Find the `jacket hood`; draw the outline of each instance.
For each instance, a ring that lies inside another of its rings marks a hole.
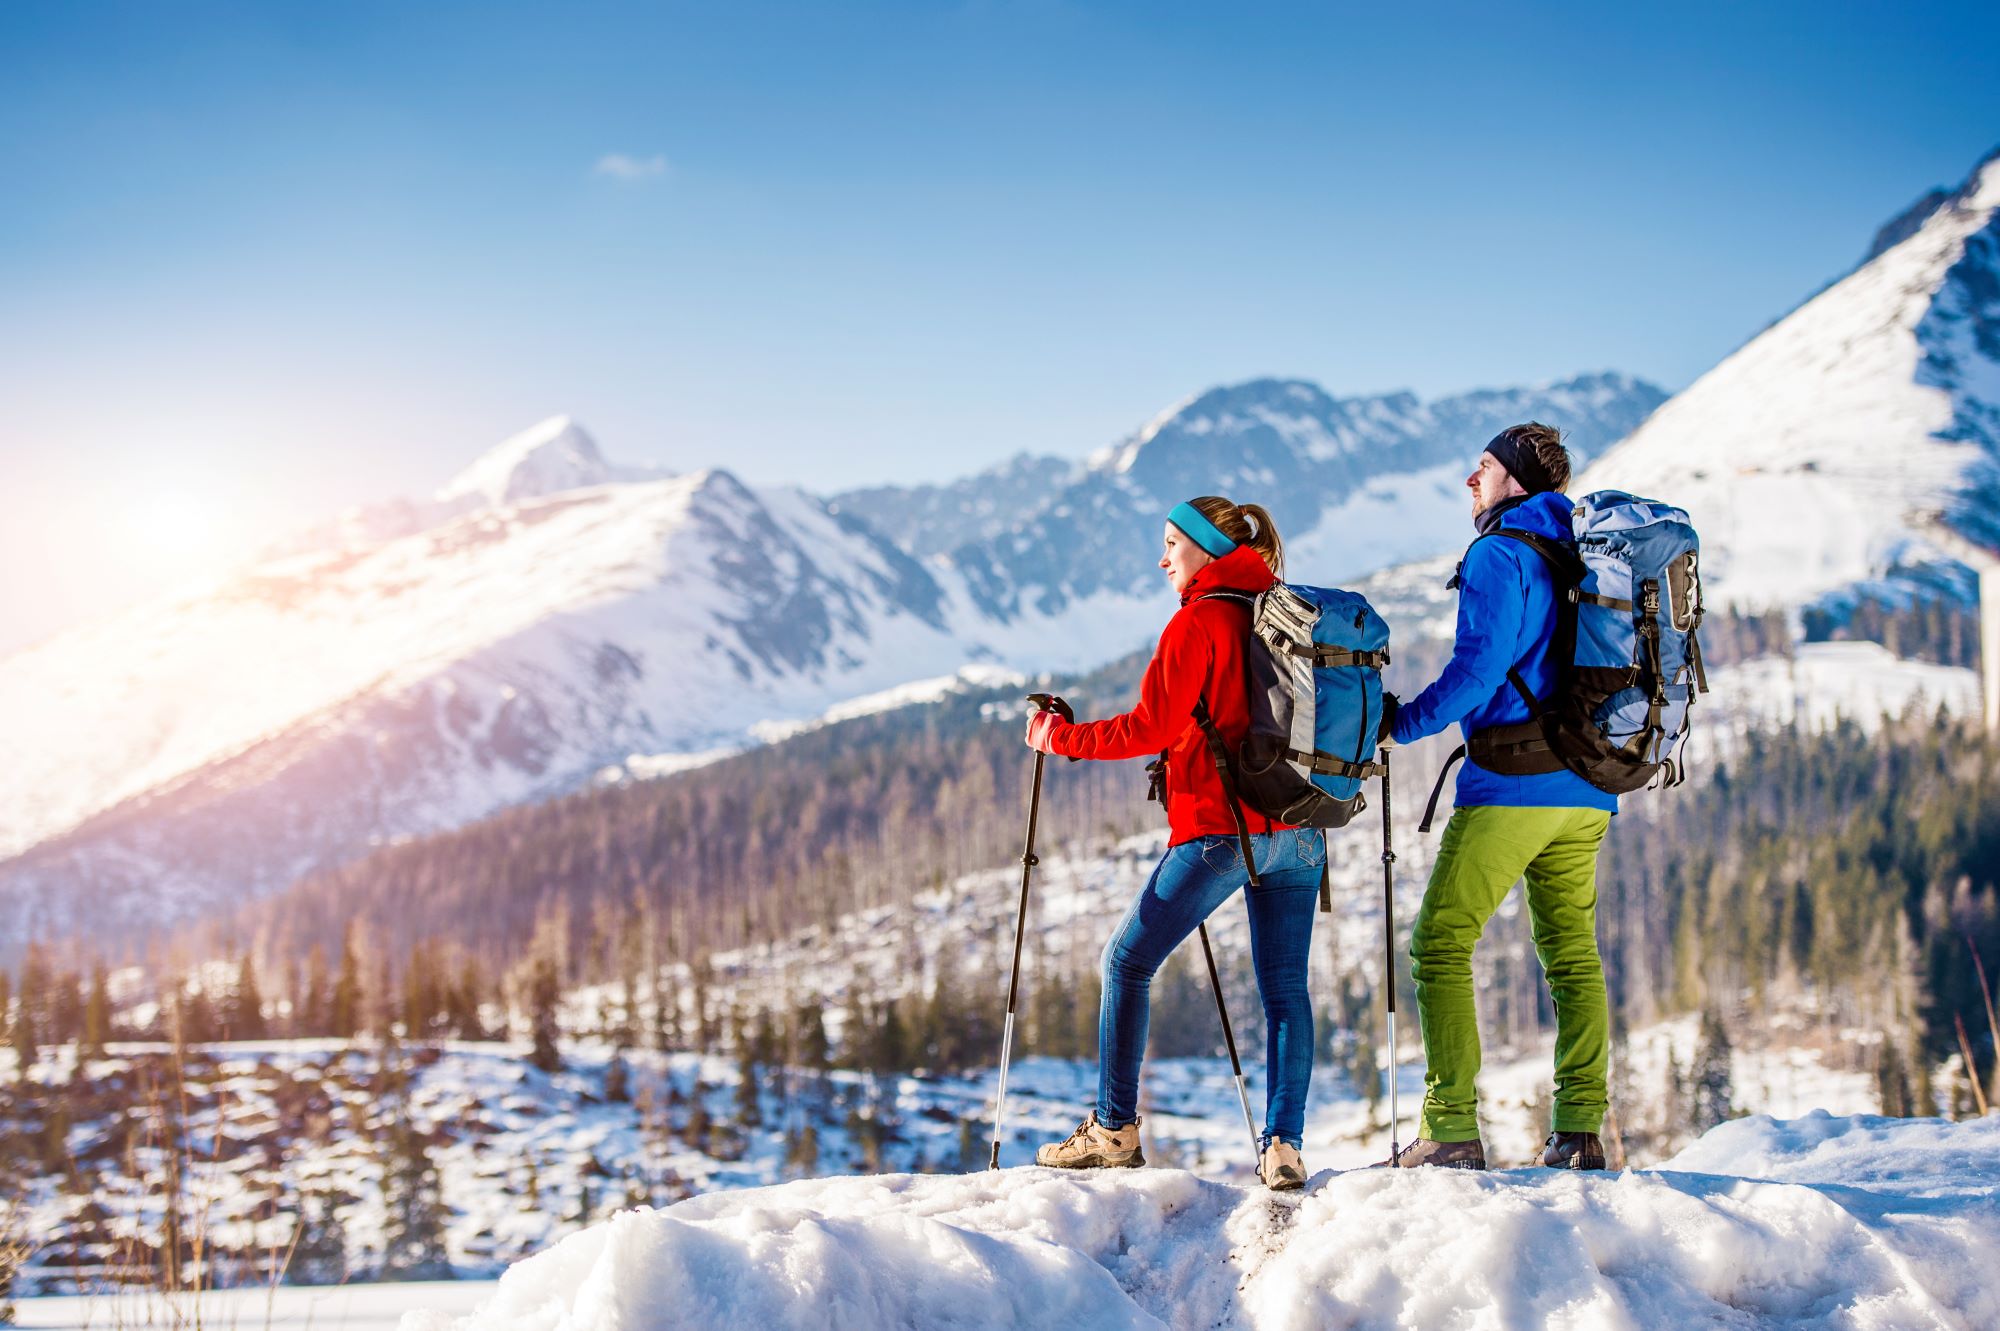
[[[1572,522],[1575,504],[1567,495],[1557,492],[1543,492],[1532,496],[1503,515],[1499,524],[1501,528],[1520,530],[1571,543],[1575,540]]]
[[[1235,591],[1253,594],[1261,593],[1275,584],[1276,579],[1260,554],[1250,546],[1239,546],[1228,554],[1206,565],[1195,574],[1181,598],[1183,606],[1201,595],[1218,591]],[[1563,521],[1567,530],[1567,516]]]

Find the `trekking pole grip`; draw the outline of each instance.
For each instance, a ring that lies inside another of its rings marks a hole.
[[[1070,704],[1060,696],[1046,693],[1034,693],[1027,696],[1027,700],[1037,711],[1053,711],[1060,715],[1066,723],[1074,724],[1075,720],[1074,712]]]

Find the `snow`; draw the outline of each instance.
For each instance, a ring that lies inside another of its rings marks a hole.
[[[1828,728],[1844,717],[1872,730],[1885,715],[1900,716],[1913,706],[1942,709],[1957,716],[1977,716],[1982,702],[1979,674],[1972,669],[1898,658],[1881,645],[1864,641],[1798,644],[1792,657],[1765,656],[1710,672],[1711,691],[1700,706],[1718,705],[1739,729],[1802,724],[1813,731]]]
[[[796,735],[844,721],[905,707],[938,702],[955,694],[975,690],[1018,687],[1026,684],[1028,677],[1016,671],[992,665],[968,665],[951,674],[911,682],[848,700],[809,720],[757,722],[748,727],[751,734],[764,743],[776,743]]]
[[[0,746],[16,758],[0,772],[0,860],[60,836],[128,801],[148,800],[146,815],[65,844],[57,861],[21,864],[0,887],[0,918],[14,917],[22,933],[65,931],[83,880],[99,905],[167,918],[288,881],[382,841],[458,826],[505,806],[570,791],[630,755],[708,754],[749,744],[755,722],[807,720],[856,697],[957,670],[986,654],[898,596],[899,556],[795,491],[753,492],[722,472],[659,481],[602,485],[472,514],[365,550],[309,553],[255,567],[0,660]]]
[[[35,1331],[94,1331],[98,1328],[146,1327],[154,1325],[231,1328],[271,1328],[284,1331],[395,1331],[404,1315],[415,1307],[469,1314],[494,1294],[492,1281],[399,1283],[238,1289],[169,1296],[140,1291],[98,1296],[48,1296],[18,1300],[14,1326]]]
[[[405,1316],[402,1331],[523,1331],[686,1325],[980,1327],[1071,1324],[1112,1327],[1668,1327],[1718,1325],[1879,1328],[1985,1326],[2000,1318],[2000,1291],[1983,1277],[2000,1261],[2000,1117],[1962,1123],[1814,1115],[1798,1120],[1746,1119],[1719,1127],[1661,1170],[1591,1176],[1551,1171],[1321,1171],[1296,1203],[1171,1169],[1066,1174],[1029,1167],[952,1176],[891,1175],[799,1182],[625,1212],[511,1268],[477,1314],[432,1309]]]
[[[502,506],[565,491],[606,483],[614,477],[591,437],[568,416],[553,416],[504,441],[467,467],[438,491],[435,499],[444,504],[470,499],[486,506]]]
[[[1408,474],[1374,478],[1346,502],[1326,510],[1314,528],[1286,541],[1287,579],[1314,585],[1341,585],[1385,567],[1429,559],[1463,546],[1471,537],[1470,500],[1463,482],[1468,467],[1457,460]]]
[[[2000,205],[2000,164],[1990,164],[1953,204],[1939,209],[1915,233],[1802,305],[1682,391],[1577,480],[1574,494],[1608,487],[1666,497],[1689,512],[1703,537],[1703,579],[1711,603],[1794,606],[1896,569],[1950,557],[1927,533],[1983,455],[1978,443],[1952,437],[1961,414],[2000,408],[2000,377],[1977,355],[1950,388],[1933,381],[1920,328],[1938,301],[1949,271]]]
[[[615,784],[630,780],[653,780],[704,767],[742,752],[741,746],[725,746],[693,753],[631,754],[618,763],[607,766],[596,775],[599,784]]]

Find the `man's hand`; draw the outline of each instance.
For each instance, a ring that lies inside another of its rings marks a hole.
[[[1378,730],[1377,745],[1378,749],[1387,749],[1395,747],[1393,732],[1394,722],[1400,706],[1399,699],[1393,694],[1386,691],[1383,694],[1383,713]]]
[[[1051,745],[1052,737],[1057,730],[1070,724],[1054,710],[1038,710],[1030,713],[1026,724],[1025,741],[1028,747],[1045,754],[1054,754]]]

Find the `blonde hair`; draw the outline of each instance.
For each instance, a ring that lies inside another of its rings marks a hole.
[[[1203,496],[1187,501],[1230,540],[1256,550],[1275,576],[1283,577],[1283,544],[1272,518],[1262,506],[1254,504],[1239,505],[1219,496]]]

